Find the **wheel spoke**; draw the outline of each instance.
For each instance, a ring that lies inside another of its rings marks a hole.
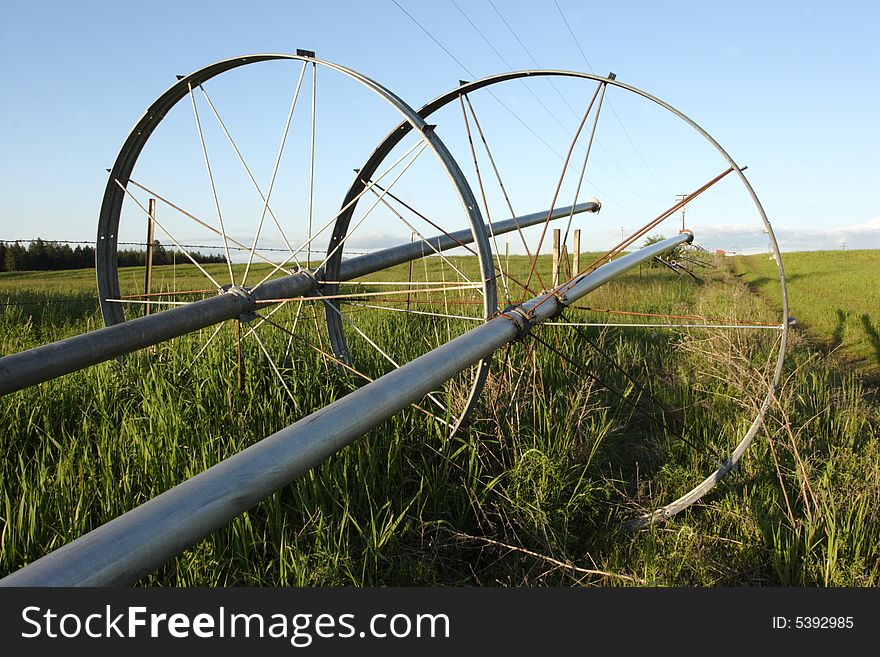
[[[762,324],[654,324],[628,323],[604,323],[598,322],[594,323],[580,322],[551,322],[541,324],[548,326],[569,326],[592,327],[611,327],[634,328],[688,328],[711,329],[735,329],[748,330],[752,329],[781,331],[784,327],[780,325],[776,325],[770,326]]]
[[[156,305],[166,306],[173,305],[189,305],[191,301],[150,300],[119,299],[108,298],[103,301],[116,304],[142,305],[147,305],[151,306]]]
[[[388,191],[379,193],[377,198],[358,221],[346,233],[336,246],[332,249],[318,266],[315,270],[320,270],[344,245],[347,241],[364,222],[383,199]],[[427,143],[416,144],[419,148],[388,186],[389,191],[395,185],[418,158],[427,147]],[[367,184],[364,191],[365,192],[373,189],[373,185]]]
[[[611,259],[630,245],[692,201],[698,196],[721,180],[735,169],[730,167],[663,212],[651,221],[632,233],[607,252],[601,256],[576,275],[579,276],[593,270]]]
[[[596,133],[607,86],[606,84],[602,84],[600,94],[592,128],[590,134],[574,197],[572,209],[569,214],[564,233],[562,244],[567,244],[570,230],[574,215],[574,207],[577,203],[585,176],[592,147]],[[571,272],[567,270],[567,274],[570,276]],[[566,259],[566,270],[568,264]]]
[[[423,311],[401,308],[397,308],[386,306],[354,302],[348,302],[346,305],[378,310],[407,313],[416,315],[429,316],[439,318],[456,319],[470,321],[481,322],[485,321],[481,318],[472,316],[456,315]]]
[[[286,120],[280,141],[267,190],[265,201],[262,208],[253,244],[242,279],[242,286],[246,285],[248,274],[259,239],[271,196],[273,191],[279,166],[283,153],[293,115],[300,92],[306,69],[307,63],[303,62],[302,66],[288,114]],[[292,249],[280,225],[275,222],[286,244]]]
[[[367,187],[361,191],[330,218],[318,231],[282,262],[276,265],[274,269],[262,279],[251,289],[255,289],[264,283],[280,270],[283,270],[287,263],[306,248],[326,230],[335,223],[338,218],[347,210],[359,201],[362,196],[367,193],[374,183],[372,183]],[[417,142],[390,166],[377,178],[377,182],[399,165],[403,160],[421,146],[419,153],[427,146],[424,142]],[[320,269],[320,266],[314,269]]]
[[[537,264],[537,260],[541,250],[552,215],[554,209],[562,186],[567,168],[572,154],[578,139],[600,91],[604,86],[605,82],[603,80],[596,88],[570,145],[562,167],[558,182],[551,201],[547,219],[544,224],[541,236],[536,247],[529,274],[525,286],[529,285]]]
[[[363,339],[389,363],[396,369],[400,369],[400,365],[384,350],[359,327],[354,322],[331,303],[325,303],[326,307],[331,309],[335,313],[357,333]],[[432,401],[443,411],[447,411],[446,406],[439,401],[432,392],[426,395]]]
[[[386,207],[408,228],[417,236],[438,256],[451,267],[466,281],[472,282],[470,278],[463,273],[460,269],[453,264],[443,252],[436,248],[426,236],[418,230],[378,192],[374,189],[372,189],[373,194],[377,196],[382,203]],[[392,196],[386,189],[385,196]],[[444,235],[449,235],[444,230]]]
[[[161,201],[187,218],[222,238],[222,233],[209,224],[175,204],[160,194],[140,183],[130,178],[129,183]],[[249,247],[231,237],[227,236],[228,241],[244,251],[251,251]],[[268,264],[275,265],[273,261],[258,250],[255,255]],[[127,188],[123,187],[127,196],[140,206],[143,210],[143,205],[139,203]],[[284,269],[285,273],[292,274],[293,272],[288,269]]]
[[[204,87],[200,85],[200,90],[203,94],[213,114],[225,135],[232,148],[265,207],[266,211],[270,216],[281,234],[289,252],[292,252],[292,248],[284,233],[278,220],[261,188],[235,142]],[[294,261],[298,267],[300,264],[294,257]],[[244,247],[244,250],[250,250],[249,247]]]
[[[308,214],[308,229],[307,240],[309,245],[307,255],[307,267],[311,267],[313,214],[314,198],[315,168],[316,102],[317,66],[313,61],[312,65],[313,71],[312,82],[311,125],[310,148],[309,181]]]
[[[511,218],[516,222],[517,232],[528,257],[532,257],[529,245],[520,226],[516,220],[518,215],[514,211],[513,206],[489,145],[476,114],[469,96],[465,93],[464,98],[467,104],[485,151],[490,162],[497,181],[506,203]],[[539,274],[538,277],[539,283],[543,288],[544,284]]]
[[[343,294],[322,294],[319,299],[326,301],[337,299],[361,299],[367,297],[380,297],[405,293],[418,293],[439,292],[472,289],[480,289],[479,284],[471,284],[464,285],[446,286],[428,288],[414,288],[407,290],[395,290],[376,292],[342,293]],[[275,303],[295,301],[308,301],[315,300],[317,297],[309,296],[297,297],[270,299],[263,299],[262,302],[269,303]]]
[[[252,332],[251,334],[257,342],[260,348],[266,357],[269,363],[271,368],[294,405],[297,411],[301,412],[300,406],[288,385],[284,377],[275,363],[259,336],[258,332]]]
[[[190,97],[194,113],[196,127],[211,188],[213,200],[222,237],[231,284],[235,286],[235,281],[222,214],[218,195],[203,133],[195,97],[193,93],[192,86],[188,85]]]
[[[693,320],[697,322],[709,323],[707,327],[740,326],[751,328],[759,328],[782,329],[781,325],[774,323],[765,323],[750,321],[734,320],[715,317],[707,317],[696,315],[668,314],[606,309],[574,305],[570,305],[569,309],[587,312],[643,317],[686,320]],[[682,326],[694,326],[691,324],[682,324]],[[640,325],[633,323],[632,325]]]
[[[222,285],[202,267],[190,253],[186,249],[182,247],[169,231],[165,229],[163,225],[154,217],[151,218],[153,222],[177,247],[202,273],[207,278],[215,285],[218,291],[222,289]],[[135,198],[131,196],[135,203],[150,217],[149,210]],[[118,180],[114,180],[123,190],[127,191],[125,187]]]
[[[152,297],[177,296],[199,294],[215,293],[217,290],[213,289],[206,289],[188,290],[168,292],[162,292],[144,293],[128,295],[123,295],[119,297],[120,300],[133,299],[144,299]]]
[[[489,232],[493,242],[498,271],[499,271],[507,304],[510,305],[511,299],[504,271],[500,258],[500,250],[498,247],[497,238],[491,224],[491,215],[482,178],[480,171],[476,150],[474,145],[467,113],[464,102],[464,94],[459,99],[467,137],[474,166],[475,173],[480,190],[487,221],[489,228]]]
[[[216,337],[223,327],[223,323],[218,323],[214,330],[206,342],[202,346],[189,364],[180,374],[185,376],[193,368],[199,359]]]

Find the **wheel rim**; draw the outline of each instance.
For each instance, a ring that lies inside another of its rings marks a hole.
[[[384,184],[405,172],[424,149],[434,153],[433,168],[443,173],[451,183],[451,189],[447,193],[456,198],[460,207],[455,225],[469,230],[481,271],[477,278],[482,305],[481,319],[488,316],[488,309],[495,307],[495,280],[485,273],[491,271],[488,243],[479,209],[463,176],[442,142],[416,113],[396,95],[372,80],[350,69],[315,58],[309,53],[296,55],[274,54],[251,55],[229,59],[212,64],[186,76],[182,76],[151,105],[128,136],[110,172],[99,218],[97,248],[97,275],[102,314],[107,325],[119,323],[135,315],[141,307],[162,304],[145,295],[123,295],[120,284],[120,271],[117,265],[118,253],[124,240],[120,240],[120,222],[126,203],[129,207],[134,203],[145,209],[133,196],[132,189],[159,197],[159,205],[165,209],[169,206],[193,220],[200,217],[148,186],[132,178],[143,152],[149,153],[149,140],[159,133],[158,128],[183,100],[191,97],[197,131],[217,209],[217,222],[203,221],[204,234],[208,234],[213,224],[215,240],[218,226],[222,235],[222,242],[226,255],[232,250],[247,252],[246,247],[251,247],[244,275],[237,280],[230,263],[225,279],[212,274],[208,265],[203,272],[209,281],[205,290],[195,290],[201,293],[211,293],[244,286],[256,254],[258,261],[263,249],[257,247],[263,224],[269,225],[269,216],[278,223],[270,205],[270,199],[290,126],[300,92],[300,86],[307,90],[308,82],[302,83],[308,66],[312,69],[311,167],[308,178],[311,187],[308,198],[309,230],[308,239],[298,244],[297,255],[292,248],[281,266],[274,265],[278,275],[309,267],[302,260],[309,261],[311,252],[318,253],[317,245],[326,239],[317,232],[312,234],[312,196],[315,186],[315,126],[321,122],[315,119],[316,78],[318,67],[330,69],[369,92],[410,128],[417,144],[410,151],[409,159],[405,158],[386,171],[387,178],[378,177]],[[203,85],[223,74],[250,65],[273,61],[301,62],[302,70],[279,148],[270,184],[261,189],[246,163],[233,138],[227,129]],[[256,235],[252,241],[235,240],[223,229],[222,218],[215,179],[217,172],[213,172],[205,137],[202,127],[209,115],[208,106],[214,114],[264,203]],[[284,313],[279,313],[270,320],[271,312],[258,313],[258,321],[242,330],[241,322],[256,319],[252,317],[240,318],[238,329],[240,335],[253,335],[260,340],[254,329],[264,323],[285,330],[276,322]],[[261,342],[260,347],[280,380],[284,383],[280,370],[285,368],[280,358],[274,361]],[[330,222],[316,221],[326,233],[332,228],[335,235],[341,232],[334,226],[339,223],[338,213],[330,213]],[[347,222],[357,208],[360,197],[366,194],[363,190],[353,201],[346,199],[352,210],[345,215]],[[482,381],[478,372],[470,386],[474,396],[478,394]],[[365,374],[358,370],[357,375],[368,379],[383,373],[381,368]],[[321,350],[324,360],[336,360],[330,348],[325,347]],[[327,249],[332,258],[334,246],[344,246],[345,236]],[[201,121],[196,97],[200,90],[205,98],[200,97],[203,116]],[[311,265],[326,275],[327,267],[312,260]],[[350,358],[342,361],[353,373],[357,366]],[[314,292],[317,299],[330,293],[331,289],[320,289]],[[216,337],[219,326],[203,345],[203,350]],[[283,360],[288,360],[292,334]],[[304,304],[323,302],[297,301],[300,310]],[[139,307],[132,297],[144,297]],[[298,311],[293,320],[294,331],[300,315]],[[257,287],[270,277],[261,275]],[[166,238],[178,242],[169,230]],[[278,262],[264,255],[263,261]],[[174,250],[184,252],[185,244]],[[344,251],[340,248],[336,252],[340,258]],[[283,300],[273,310],[287,304]],[[325,299],[323,304],[328,307],[331,303]],[[282,231],[284,241],[291,245]],[[154,225],[161,227],[158,218]],[[196,360],[202,354],[200,350],[196,355]],[[377,345],[378,352],[385,351]],[[394,366],[403,364],[396,360]],[[279,177],[278,189],[282,184]]]
[[[784,271],[777,241],[760,200],[740,167],[720,144],[702,127],[678,109],[643,90],[616,80],[614,76],[606,77],[577,72],[552,70],[548,71],[521,71],[505,73],[470,82],[462,82],[460,86],[438,97],[421,108],[418,113],[426,120],[436,123],[450,149],[463,164],[471,154],[476,161],[477,157],[472,145],[470,154],[455,148],[455,140],[450,138],[449,121],[444,119],[442,110],[462,98],[470,99],[470,93],[485,90],[495,97],[491,90],[506,82],[543,79],[572,79],[596,82],[604,97],[604,87],[613,87],[646,100],[683,122],[717,153],[739,180],[768,238],[771,256],[775,261],[780,282],[779,321],[774,328],[779,335],[775,346],[768,347],[774,355],[762,370],[767,380],[758,404],[748,425],[724,454],[712,459],[717,466],[695,485],[673,495],[673,501],[660,505],[654,504],[627,523],[629,528],[638,528],[673,516],[703,497],[727,474],[736,467],[761,427],[765,416],[773,401],[783,368],[789,327],[788,304]],[[389,134],[362,169],[369,174],[409,129],[402,124]],[[473,189],[483,191],[483,183],[468,168],[467,175]],[[481,205],[488,220],[498,219],[500,214],[490,211],[484,195]],[[479,142],[473,125],[467,142]],[[687,271],[689,276],[697,278],[682,262],[678,274]],[[484,159],[483,179],[490,177],[488,164]],[[498,259],[498,243],[492,242],[497,265],[501,265]],[[340,323],[328,316],[328,322],[333,328]],[[357,178],[350,189],[350,193],[361,183]],[[476,115],[471,108],[472,123],[478,123]],[[758,326],[747,327],[743,321],[743,330],[750,330]],[[505,104],[496,96],[495,101]],[[489,148],[484,138],[487,154]],[[497,272],[504,266],[496,266]]]

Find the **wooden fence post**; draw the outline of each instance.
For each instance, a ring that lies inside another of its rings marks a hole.
[[[145,260],[144,301],[144,315],[149,315],[151,311],[150,297],[151,291],[151,285],[153,258],[154,225],[156,213],[156,199],[151,197],[148,201],[148,221]]]
[[[553,236],[552,255],[552,284],[554,287],[559,285],[560,253],[560,229],[553,229],[552,238]]]

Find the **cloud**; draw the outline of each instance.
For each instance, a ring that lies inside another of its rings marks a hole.
[[[774,232],[781,251],[830,250],[840,249],[845,244],[848,249],[880,249],[880,215],[866,222],[821,229],[784,226],[775,227]],[[767,250],[768,246],[767,236],[756,225],[728,224],[715,226],[692,226],[698,242],[708,247],[717,248],[744,253],[754,253]]]
[[[374,233],[361,235],[357,234],[353,235],[346,240],[347,250],[357,250],[370,251],[399,245],[410,241],[412,239],[408,236],[403,236],[386,233]]]

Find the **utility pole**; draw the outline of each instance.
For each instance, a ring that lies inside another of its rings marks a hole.
[[[684,231],[685,229],[685,216],[687,205],[681,205],[681,230]],[[676,195],[676,201],[681,202],[687,199],[691,195],[687,194],[680,194]]]

